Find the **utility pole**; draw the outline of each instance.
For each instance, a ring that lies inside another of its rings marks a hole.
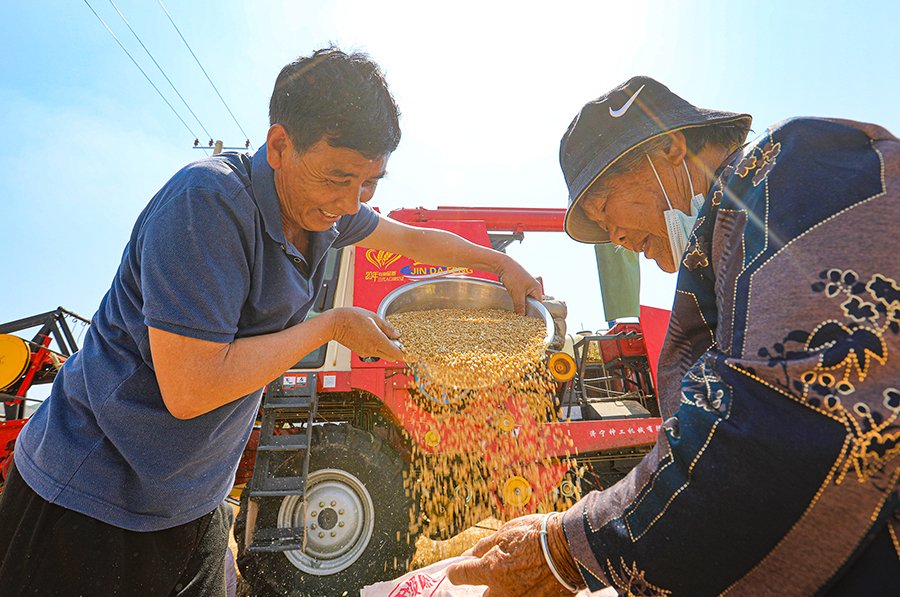
[[[193,149],[200,149],[206,151],[212,149],[212,155],[217,155],[226,150],[231,150],[246,151],[250,146],[249,140],[246,141],[243,147],[226,147],[222,140],[213,141],[211,138],[207,147],[200,144],[196,138],[193,145]]]

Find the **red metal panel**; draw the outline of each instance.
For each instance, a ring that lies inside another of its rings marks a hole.
[[[350,373],[350,384],[352,388],[366,391],[374,395],[383,401],[387,402],[391,398],[390,393],[386,387],[386,379],[389,374],[399,373],[406,365],[402,363],[386,363],[382,360],[375,363],[359,363],[363,365],[378,365],[375,367],[358,367],[358,357],[354,353],[353,357],[352,370]],[[388,365],[393,369],[386,368]]]
[[[418,280],[443,277],[450,275],[466,277],[473,277],[496,281],[495,275],[466,268],[457,268],[420,263],[401,255],[388,252],[357,247],[355,251],[354,274],[354,306],[376,311],[383,298],[391,291],[400,286]],[[491,246],[484,222],[467,221],[463,222],[431,222],[428,227],[451,231],[475,243],[485,246]],[[354,360],[353,366],[369,367],[374,366]]]
[[[559,232],[563,230],[566,209],[559,208],[524,208],[440,206],[436,209],[417,208],[413,209],[398,209],[390,212],[389,217],[409,224],[420,223],[434,224],[445,221],[477,221],[485,224],[487,229],[493,231],[510,231]]]
[[[16,439],[19,433],[28,420],[24,419],[19,419],[10,421],[0,422],[0,472],[2,472],[2,478],[5,479],[7,475],[12,462],[12,454]]]
[[[647,354],[653,379],[654,387],[659,388],[657,380],[657,375],[658,363],[662,347],[667,331],[671,315],[671,311],[664,309],[655,308],[641,305],[640,310],[640,318],[647,348]]]
[[[566,435],[577,448],[577,453],[587,453],[655,444],[662,422],[661,418],[635,418],[603,421],[578,421],[564,422],[546,425],[548,433],[554,433],[553,427],[558,426],[565,431]],[[566,446],[558,446],[557,454],[565,454]],[[571,448],[567,448],[569,452],[574,453]]]
[[[599,342],[600,348],[604,362],[608,363],[616,358],[644,356],[646,353],[646,348],[642,337],[636,337],[634,338],[620,338],[616,340],[603,341]],[[606,335],[612,335],[630,332],[638,334],[642,334],[642,329],[640,323],[617,323],[608,331]]]

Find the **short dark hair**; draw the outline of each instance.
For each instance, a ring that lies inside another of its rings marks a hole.
[[[270,125],[279,124],[285,128],[297,151],[305,150],[324,138],[330,145],[355,150],[372,160],[395,151],[400,139],[399,112],[379,66],[363,53],[346,53],[333,46],[318,50],[310,56],[299,58],[284,67],[277,77],[269,108]]]

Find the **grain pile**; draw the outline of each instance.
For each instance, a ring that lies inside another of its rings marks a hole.
[[[388,316],[388,321],[399,331],[417,387],[412,392],[416,407],[430,414],[414,446],[405,488],[420,508],[411,521],[412,533],[421,527],[426,535],[442,539],[491,516],[505,519],[535,511],[566,508],[578,498],[577,484],[569,482],[566,494],[555,489],[560,475],[575,464],[564,457],[547,456],[565,452],[571,441],[546,423],[556,420],[555,385],[545,365],[544,321],[502,310],[465,308],[408,312]],[[545,493],[549,496],[539,502],[531,493]]]
[[[518,376],[522,368],[539,361],[544,351],[544,322],[533,317],[523,317],[509,311],[498,309],[470,309],[440,309],[402,313],[391,316],[389,320],[401,333],[404,349],[422,384],[432,385],[437,389],[467,390],[491,387]]]

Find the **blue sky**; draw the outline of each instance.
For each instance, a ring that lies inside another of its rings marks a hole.
[[[565,207],[566,191],[557,161],[559,137],[582,104],[638,73],[653,76],[696,105],[752,113],[756,131],[795,115],[842,117],[874,122],[900,133],[898,57],[900,53],[900,3],[891,0],[844,2],[603,1],[550,3],[464,1],[449,3],[216,1],[164,2],[256,147],[266,138],[268,100],[276,74],[285,63],[333,41],[345,49],[367,50],[382,66],[402,111],[403,139],[374,200],[384,213],[399,207],[458,205]],[[7,141],[0,147],[0,223],[1,322],[63,305],[90,317],[108,288],[135,219],[153,194],[180,166],[204,154],[191,148],[192,138],[81,0],[20,3],[0,20],[0,127]],[[154,0],[116,0],[119,7],[213,136],[231,146],[245,140]],[[533,235],[510,252],[545,281],[546,291],[568,302],[572,329],[598,328],[603,320],[591,248],[558,235]],[[106,0],[89,0],[203,141],[203,134]],[[675,279],[642,262],[642,303],[658,306],[671,305]]]

